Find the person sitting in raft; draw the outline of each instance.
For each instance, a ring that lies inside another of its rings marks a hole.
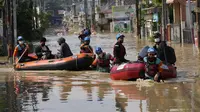
[[[157,31],[154,35],[154,39],[155,45],[153,47],[157,52],[159,45],[161,42],[161,34],[158,32]]]
[[[155,57],[156,51],[154,48],[150,47],[147,52],[148,52],[148,56],[146,57],[144,57],[145,67],[145,79],[151,79],[155,81],[160,82],[161,77],[161,73],[163,69],[162,68],[163,64],[161,60],[159,58]]]
[[[119,34],[116,35],[117,42],[114,46],[114,48],[113,52],[115,60],[114,58],[114,64],[120,64],[124,62],[125,63],[130,61],[128,59],[127,61],[124,57],[126,54],[126,50],[123,44],[122,43],[124,42],[124,38],[125,36],[124,35],[119,33]]]
[[[90,44],[90,37],[86,37],[84,38],[84,42],[85,43],[81,44],[80,49],[81,49],[80,53],[93,53],[93,49],[92,48],[89,44]]]
[[[28,52],[29,48],[28,44],[26,44],[22,36],[18,36],[17,43],[17,45],[14,50],[13,56],[13,60],[14,64],[13,65],[17,64],[18,62],[26,62],[35,60],[35,59],[28,56]],[[15,63],[16,61],[17,63]]]
[[[46,39],[44,36],[40,41],[40,45],[36,47],[35,52],[39,60],[40,59],[53,59],[54,57],[51,53],[51,52],[48,46],[45,45]]]
[[[60,46],[60,49],[57,51],[59,51],[57,55],[55,56],[58,58],[63,58],[68,57],[73,55],[73,53],[72,53],[70,48],[69,45],[68,45],[63,37],[62,37],[57,40],[59,41],[57,41]]]
[[[166,41],[161,41],[161,34],[158,32],[157,31],[154,35],[154,37],[155,45],[153,46],[154,48],[157,52],[157,57],[162,61],[164,62],[162,63],[168,64],[175,65],[176,59],[176,57],[175,52],[173,48],[169,46],[167,46]]]
[[[95,51],[98,56],[96,60],[95,59],[96,63],[96,67],[97,71],[104,72],[110,72],[110,61],[113,61],[114,59],[111,54],[101,51],[103,50],[99,47],[97,47]]]

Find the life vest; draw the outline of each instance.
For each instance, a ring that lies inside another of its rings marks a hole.
[[[17,57],[20,57],[23,53],[26,48],[26,45],[24,43],[23,46],[17,45],[18,50],[17,55]],[[28,52],[26,52],[23,56],[24,58],[24,56],[28,56]]]
[[[80,53],[93,53],[93,50],[91,46],[87,45],[81,45],[81,49]]]
[[[149,61],[148,58],[146,58],[145,63],[145,71],[148,76],[153,77],[158,73],[159,69],[158,68],[159,66],[157,62],[157,59],[156,59],[152,62]]]
[[[97,61],[97,65],[100,67],[109,67],[110,63],[110,54],[108,54],[104,53],[103,56],[104,57],[98,57]]]

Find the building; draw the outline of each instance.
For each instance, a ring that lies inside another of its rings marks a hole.
[[[195,24],[195,15],[194,11],[196,4],[195,0],[190,0],[190,4],[188,1],[188,0],[185,1],[181,0],[166,0],[167,5],[168,3],[168,8],[170,8],[173,10],[170,12],[168,12],[173,14],[173,22],[172,20],[170,24],[168,24],[168,35],[167,39],[170,41],[174,41],[182,43],[193,43],[194,41],[194,32],[192,32],[196,29],[193,29],[193,27]]]

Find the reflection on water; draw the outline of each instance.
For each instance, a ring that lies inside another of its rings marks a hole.
[[[200,94],[199,87],[199,80],[195,83],[165,83],[159,84],[147,81],[141,82],[110,81],[100,81],[97,79],[87,79],[78,78],[79,76],[74,80],[72,75],[63,74],[63,76],[56,76],[56,74],[45,73],[41,74],[25,73],[21,74],[18,73],[14,74],[10,74],[5,76],[6,83],[2,83],[1,89],[0,106],[0,110],[8,111],[12,112],[31,111],[38,112],[42,111],[55,112],[55,111],[64,112],[65,109],[71,112],[76,112],[80,111],[87,112],[100,112],[104,111],[115,112],[130,112],[134,110],[137,112],[144,112],[148,111],[152,112],[159,111],[159,112],[166,111],[180,111],[182,112],[195,111],[199,110],[199,98]],[[98,78],[105,79],[110,78],[107,76],[103,75]]]
[[[61,71],[43,71],[11,72],[5,71],[8,69],[1,69],[0,82],[0,112],[67,112],[90,112],[137,112],[167,112],[171,111],[178,112],[196,112],[200,110],[199,103],[200,92],[199,85],[200,82],[198,78],[200,68],[199,61],[200,63],[198,52],[194,49],[192,45],[189,45],[169,44],[176,49],[177,61],[176,65],[178,69],[178,78],[176,79],[167,80],[163,83],[158,84],[151,81],[147,81],[139,80],[135,82],[119,81],[113,81],[109,78],[109,74],[104,74],[93,71],[79,71],[75,72]],[[127,48],[127,59],[134,60],[136,59],[137,54],[144,45],[152,45],[151,43],[146,41],[133,39],[128,37],[125,41],[125,45]],[[103,36],[92,37],[91,45],[94,47],[101,45],[106,52],[112,53],[112,50],[115,40],[114,36],[101,37]],[[76,36],[66,37],[66,39],[70,45],[74,53],[78,53],[79,48],[77,46],[79,43]],[[57,48],[56,41],[49,41],[50,48],[55,52]],[[49,40],[54,40],[59,37],[50,37]]]

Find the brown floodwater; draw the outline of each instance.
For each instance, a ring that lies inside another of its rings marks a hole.
[[[199,112],[200,108],[200,80],[199,82],[200,59],[198,50],[190,44],[181,45],[181,44],[170,43],[168,44],[175,48],[177,58],[177,62],[176,64],[178,72],[177,78],[167,80],[163,83],[156,83],[149,81],[138,80],[134,82],[128,81],[112,81],[107,73],[102,73],[94,71],[19,71],[19,72],[12,70],[8,65],[2,65],[0,68],[0,112],[73,112]],[[126,35],[125,42],[124,44],[127,50],[127,54],[126,58],[130,60],[136,60],[136,57],[141,48],[146,45],[152,45],[152,43],[145,40],[138,40],[130,35]],[[102,47],[104,51],[112,53],[112,49],[115,42],[114,34],[109,35],[101,35],[93,36],[91,40],[91,44],[94,49],[97,46]],[[80,43],[76,35],[65,37],[73,52],[75,54],[79,53],[79,47]],[[48,40],[47,45],[52,49],[53,53],[57,53],[58,46],[56,41],[59,37],[47,37]]]

